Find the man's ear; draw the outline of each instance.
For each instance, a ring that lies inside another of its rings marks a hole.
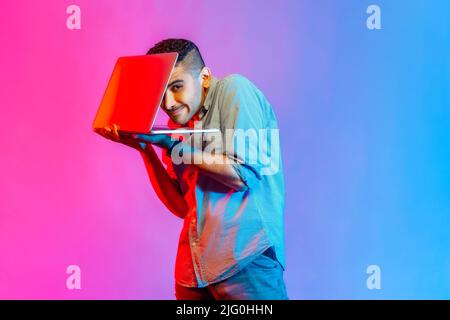
[[[205,88],[209,88],[209,87],[211,83],[211,72],[210,68],[206,67],[203,67],[200,73],[200,75],[202,83],[202,87]]]

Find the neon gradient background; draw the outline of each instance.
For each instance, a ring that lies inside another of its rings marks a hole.
[[[134,151],[103,139],[91,131],[91,124],[117,56],[142,54],[158,40],[169,37],[186,37],[197,43],[214,74],[220,77],[232,73],[244,74],[260,87],[272,103],[279,119],[286,183],[285,231],[287,264],[285,278],[290,299],[335,299],[450,298],[450,3],[446,1],[319,0],[287,1],[150,1],[139,0],[10,1],[0,0],[0,298],[123,299],[173,299],[173,268],[181,221],[167,212],[151,188],[140,156]],[[369,31],[366,27],[366,8],[371,4],[380,5],[382,12],[382,31]],[[71,3],[81,6],[82,30],[67,30],[66,9]],[[72,264],[81,266],[81,290],[66,290],[66,267]],[[366,268],[372,264],[380,265],[382,290],[368,290]]]

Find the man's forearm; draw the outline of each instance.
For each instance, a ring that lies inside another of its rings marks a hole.
[[[169,175],[157,155],[152,146],[148,145],[144,151],[141,151],[141,155],[143,159],[152,185],[158,197],[171,212],[181,218],[186,216],[188,209],[186,202],[182,195],[178,185]]]
[[[213,154],[198,149],[184,143],[181,143],[177,150],[182,152],[183,159],[189,159],[189,163],[195,166],[205,174],[227,186],[237,191],[244,191],[247,187],[231,164],[227,162],[228,158],[224,155],[220,154]]]

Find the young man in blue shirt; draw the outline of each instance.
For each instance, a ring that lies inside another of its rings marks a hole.
[[[193,127],[200,122],[202,128],[220,128],[221,136],[214,141],[213,148],[203,138],[200,144],[193,141],[194,134],[181,142],[168,135],[137,135],[132,138],[119,136],[115,128],[107,128],[105,136],[139,150],[144,160],[151,183],[160,199],[172,213],[183,219],[184,225],[180,235],[175,270],[175,294],[177,299],[288,299],[282,274],[285,267],[283,221],[284,199],[284,181],[281,162],[277,121],[271,106],[262,93],[247,79],[240,75],[231,75],[220,80],[212,76],[196,45],[189,40],[179,39],[169,39],[158,42],[147,54],[174,52],[179,54],[177,62],[168,84],[161,107],[170,116],[170,125],[174,127]],[[154,149],[155,145],[163,149],[163,163],[157,156]]]

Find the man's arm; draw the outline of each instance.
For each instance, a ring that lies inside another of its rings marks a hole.
[[[186,202],[182,195],[181,191],[177,182],[172,179],[164,167],[157,155],[152,146],[144,142],[139,142],[128,136],[119,136],[118,129],[116,125],[112,128],[107,127],[98,131],[101,134],[106,138],[115,142],[119,142],[135,149],[139,151],[143,159],[151,183],[158,197],[171,212],[177,216],[183,219],[186,215],[188,211],[188,207]]]
[[[177,216],[183,219],[186,215],[188,211],[188,207],[185,200],[182,195],[179,185],[170,177],[157,155],[155,151],[151,145],[148,145],[141,153],[150,181],[158,197],[171,212]]]
[[[177,150],[182,152],[184,159],[190,159],[190,163],[196,167],[205,174],[219,182],[237,191],[243,191],[248,188],[237,173],[230,161],[226,155],[218,154],[212,154],[193,147],[185,143],[180,143],[180,145],[175,147]]]
[[[200,171],[221,183],[237,191],[243,191],[247,189],[246,185],[233,167],[232,162],[228,159],[226,155],[220,154],[214,154],[199,149],[186,142],[180,142],[174,146],[176,142],[169,136],[165,134],[155,134],[151,135],[137,134],[132,137],[142,143],[153,144],[169,151],[173,146],[175,153],[182,154],[182,163],[196,166]]]

